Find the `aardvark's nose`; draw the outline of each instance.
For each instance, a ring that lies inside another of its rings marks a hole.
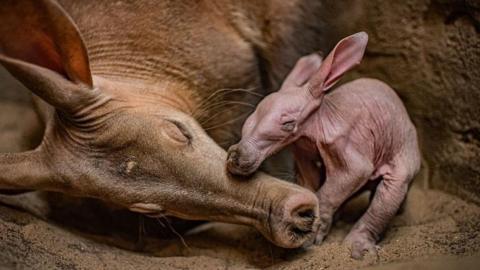
[[[283,218],[278,222],[280,230],[283,228],[283,231],[277,231],[277,243],[281,243],[280,245],[287,248],[306,246],[311,245],[314,241],[318,227],[319,221],[318,217],[319,213],[318,204],[318,200],[314,194],[305,190],[305,191],[294,194],[288,197],[283,206]]]
[[[256,160],[252,153],[248,153],[242,148],[237,144],[232,146],[228,149],[227,164],[227,168],[230,173],[238,175],[248,175],[252,173],[257,169],[253,167],[255,166]]]

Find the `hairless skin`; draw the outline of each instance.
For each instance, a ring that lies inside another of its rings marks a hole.
[[[213,220],[251,225],[277,245],[290,248],[298,247],[314,239],[318,218],[318,202],[316,196],[308,190],[261,173],[253,175],[250,181],[241,181],[227,173],[225,166],[226,152],[211,138],[197,121],[192,110],[206,103],[217,89],[248,87],[247,82],[257,82],[253,86],[259,90],[259,79],[256,55],[260,55],[246,39],[248,34],[240,36],[242,29],[253,31],[257,24],[242,21],[245,6],[238,6],[238,1],[215,3],[210,1],[94,0],[61,0],[61,5],[51,0],[2,0],[0,6],[0,64],[37,96],[35,100],[46,128],[42,143],[34,150],[23,153],[0,154],[0,190],[42,190],[62,192],[69,195],[98,198],[151,216],[170,215],[193,220]],[[258,34],[249,40],[258,40],[268,51],[283,51],[270,49],[282,30],[269,32],[268,41]],[[266,2],[277,7],[277,13],[282,8],[280,2]],[[218,112],[212,107],[205,109],[211,116]],[[230,9],[236,11],[233,19],[228,18]],[[249,25],[236,31],[234,25]]]
[[[369,181],[380,179],[368,209],[346,237],[345,241],[351,248],[353,258],[362,258],[366,251],[376,252],[376,243],[389,222],[398,210],[406,195],[410,182],[419,169],[420,159],[416,131],[401,100],[389,86],[378,80],[362,78],[345,84],[332,91],[327,91],[339,80],[343,74],[361,61],[368,41],[367,33],[361,32],[341,40],[323,62],[320,56],[313,54],[301,58],[284,82],[280,90],[264,98],[243,126],[241,141],[229,149],[227,167],[232,173],[246,175],[253,173],[266,158],[288,145],[292,144],[299,176],[297,180],[299,184],[316,192],[320,205],[320,223],[316,239],[317,243],[321,243],[329,231],[335,211],[351,196]],[[326,172],[326,178],[322,180],[322,175],[316,163],[321,158]]]

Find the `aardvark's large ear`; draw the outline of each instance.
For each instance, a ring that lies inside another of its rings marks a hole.
[[[304,85],[312,76],[312,75],[316,73],[321,65],[322,61],[322,57],[317,53],[313,53],[306,56],[301,57],[296,63],[294,67],[291,71],[286,78],[283,83],[280,91],[287,91],[291,89],[289,88],[296,87],[300,87]]]
[[[314,97],[318,97],[324,92],[331,88],[335,83],[339,81],[342,75],[349,70],[358,65],[363,57],[368,41],[368,35],[364,32],[360,32],[347,37],[341,40],[324,60],[319,69],[311,78],[307,86]]]
[[[87,52],[79,31],[71,19],[59,5],[52,0],[2,0],[0,7],[0,64],[4,65],[7,70],[33,92],[52,105],[67,112],[78,106],[91,93],[92,81]]]

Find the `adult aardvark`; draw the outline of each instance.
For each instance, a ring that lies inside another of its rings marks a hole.
[[[224,163],[227,153],[214,141],[222,142],[224,147],[237,139],[232,136],[237,125],[234,120],[245,111],[237,104],[252,103],[256,92],[270,87],[275,89],[298,57],[305,53],[294,48],[309,49],[307,44],[314,44],[317,5],[309,1],[191,1],[127,1],[87,0],[83,1],[23,0],[0,0],[0,63],[14,76],[36,95],[36,105],[45,125],[44,139],[37,149],[27,152],[0,155],[0,190],[44,190],[102,199],[148,215],[166,214],[194,220],[201,219],[247,224],[255,227],[278,246],[298,247],[314,238],[318,214],[317,200],[314,194],[300,187],[281,181],[262,173],[255,174],[250,181],[240,181],[228,175]],[[255,89],[251,91],[229,91],[225,94],[218,89]]]

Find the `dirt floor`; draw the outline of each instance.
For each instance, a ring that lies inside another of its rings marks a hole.
[[[274,247],[265,240],[255,230],[242,226],[214,223],[208,223],[195,228],[182,237],[178,236],[169,240],[146,238],[141,251],[129,251],[138,248],[137,242],[110,236],[102,236],[82,232],[43,221],[28,214],[0,205],[0,269],[191,269],[238,269],[259,268],[282,269],[358,269],[362,268],[383,269],[458,269],[477,269],[480,264],[480,207],[439,191],[429,190],[414,187],[410,192],[404,211],[395,218],[379,246],[378,256],[368,256],[362,261],[353,260],[349,256],[348,250],[340,243],[362,208],[362,198],[345,210],[341,219],[337,223],[324,244],[303,250],[286,250]],[[166,222],[159,220],[158,225],[170,230]]]

